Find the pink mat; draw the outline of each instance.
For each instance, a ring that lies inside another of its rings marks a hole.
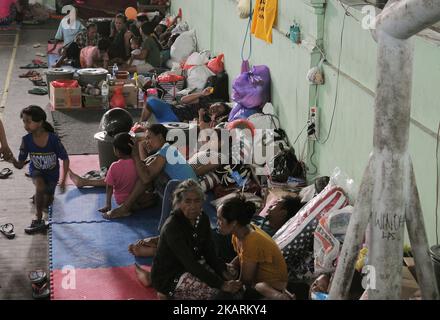
[[[75,173],[81,176],[89,171],[94,170],[99,170],[99,156],[94,154],[95,155],[69,155],[70,163],[70,169]],[[68,176],[66,183],[66,185],[74,185]],[[60,174],[62,174],[62,164],[60,164]]]
[[[156,291],[152,288],[145,288],[137,279],[135,272],[134,266],[126,267],[104,268],[92,269],[82,269],[66,270],[64,274],[61,270],[54,270],[51,274],[51,299],[54,300],[157,300]],[[67,287],[64,290],[63,286]]]

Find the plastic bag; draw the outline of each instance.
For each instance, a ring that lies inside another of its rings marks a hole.
[[[314,234],[314,241],[315,273],[317,274],[334,272],[336,269],[337,261],[345,236],[354,207],[350,206],[347,206],[338,210],[333,210],[321,218]]]
[[[192,68],[188,71],[187,83],[187,87],[193,89],[202,90],[205,88],[208,78],[214,75],[214,73],[208,69],[209,68],[204,65],[200,66],[196,66]]]
[[[243,61],[241,74],[235,79],[232,86],[233,90],[232,99],[243,107],[250,108],[263,107],[266,103],[270,101],[271,97],[270,87],[271,83],[270,70],[266,65],[254,66],[250,70],[249,61]]]
[[[219,54],[218,56],[212,59],[208,62],[207,66],[210,70],[216,74],[220,73],[224,71],[224,54]]]
[[[349,200],[350,205],[354,205],[358,191],[358,187],[355,183],[354,180],[349,177],[348,176],[345,172],[342,172],[340,168],[336,167],[333,171],[333,172],[330,178],[330,183],[335,186],[338,186],[343,189]]]
[[[192,53],[196,51],[197,46],[197,42],[195,30],[191,30],[183,33],[179,36],[171,47],[170,53],[171,55],[171,61],[181,63],[187,60],[187,59]]]
[[[239,13],[239,17],[242,19],[248,19],[251,13],[251,0],[238,0],[237,9]]]
[[[206,50],[207,51],[197,52],[193,52],[188,58],[185,63],[184,68],[185,69],[187,70],[195,66],[198,66],[207,64],[209,60],[210,56],[210,51]]]
[[[79,86],[78,81],[76,80],[56,80],[51,82],[54,88],[78,88]]]
[[[110,103],[111,108],[125,108],[126,105],[124,96],[123,95],[123,88],[122,86],[119,86],[115,87],[113,96],[112,97]]]

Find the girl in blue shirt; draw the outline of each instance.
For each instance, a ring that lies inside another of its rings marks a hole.
[[[43,214],[43,208],[47,207],[52,203],[55,189],[59,179],[59,159],[63,160],[63,171],[62,178],[60,182],[60,188],[63,193],[65,189],[66,178],[69,168],[69,159],[66,151],[59,138],[54,132],[53,127],[46,121],[47,117],[43,109],[38,106],[32,105],[22,110],[20,116],[23,120],[24,128],[29,134],[25,135],[22,139],[18,161],[14,158],[13,162],[15,167],[19,169],[23,168],[25,161],[29,155],[30,161],[29,172],[34,184],[36,188],[35,196],[36,214],[36,218],[29,227],[25,228],[25,232],[29,234],[44,230],[47,226],[42,218]]]

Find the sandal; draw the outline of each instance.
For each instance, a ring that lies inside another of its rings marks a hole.
[[[29,280],[34,284],[39,284],[47,280],[47,273],[42,270],[37,270],[29,272]]]
[[[34,86],[43,87],[47,87],[47,83],[43,80],[32,80],[32,82]]]
[[[28,90],[29,95],[30,94],[39,95],[46,95],[48,94],[48,90],[45,88],[32,88],[34,89]]]
[[[8,239],[12,239],[15,237],[14,226],[12,223],[7,223],[3,225],[0,225],[0,232]]]
[[[14,172],[9,168],[5,168],[0,171],[0,179],[6,179]]]
[[[28,78],[38,76],[42,77],[40,76],[42,75],[38,72],[34,70],[29,70],[29,71],[23,74],[19,75],[19,78]]]
[[[20,69],[36,69],[40,68],[40,65],[38,65],[40,64],[30,63],[24,66],[20,66]]]
[[[49,286],[47,281],[40,285],[42,286],[36,284],[32,284],[32,295],[34,299],[45,299],[49,298],[50,294],[50,291]]]

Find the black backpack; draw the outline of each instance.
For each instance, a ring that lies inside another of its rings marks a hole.
[[[289,175],[296,178],[305,179],[305,174],[304,165],[296,158],[295,152],[293,148],[285,149],[283,144],[279,143],[280,151],[273,157],[269,163],[270,173],[270,177],[272,181],[280,183],[284,183],[288,181]]]
[[[229,95],[229,80],[228,75],[226,72],[222,72],[218,74],[210,77],[209,77],[207,81],[206,87],[213,87],[214,91],[212,95],[211,96],[212,99],[217,101],[228,101],[230,100]]]

